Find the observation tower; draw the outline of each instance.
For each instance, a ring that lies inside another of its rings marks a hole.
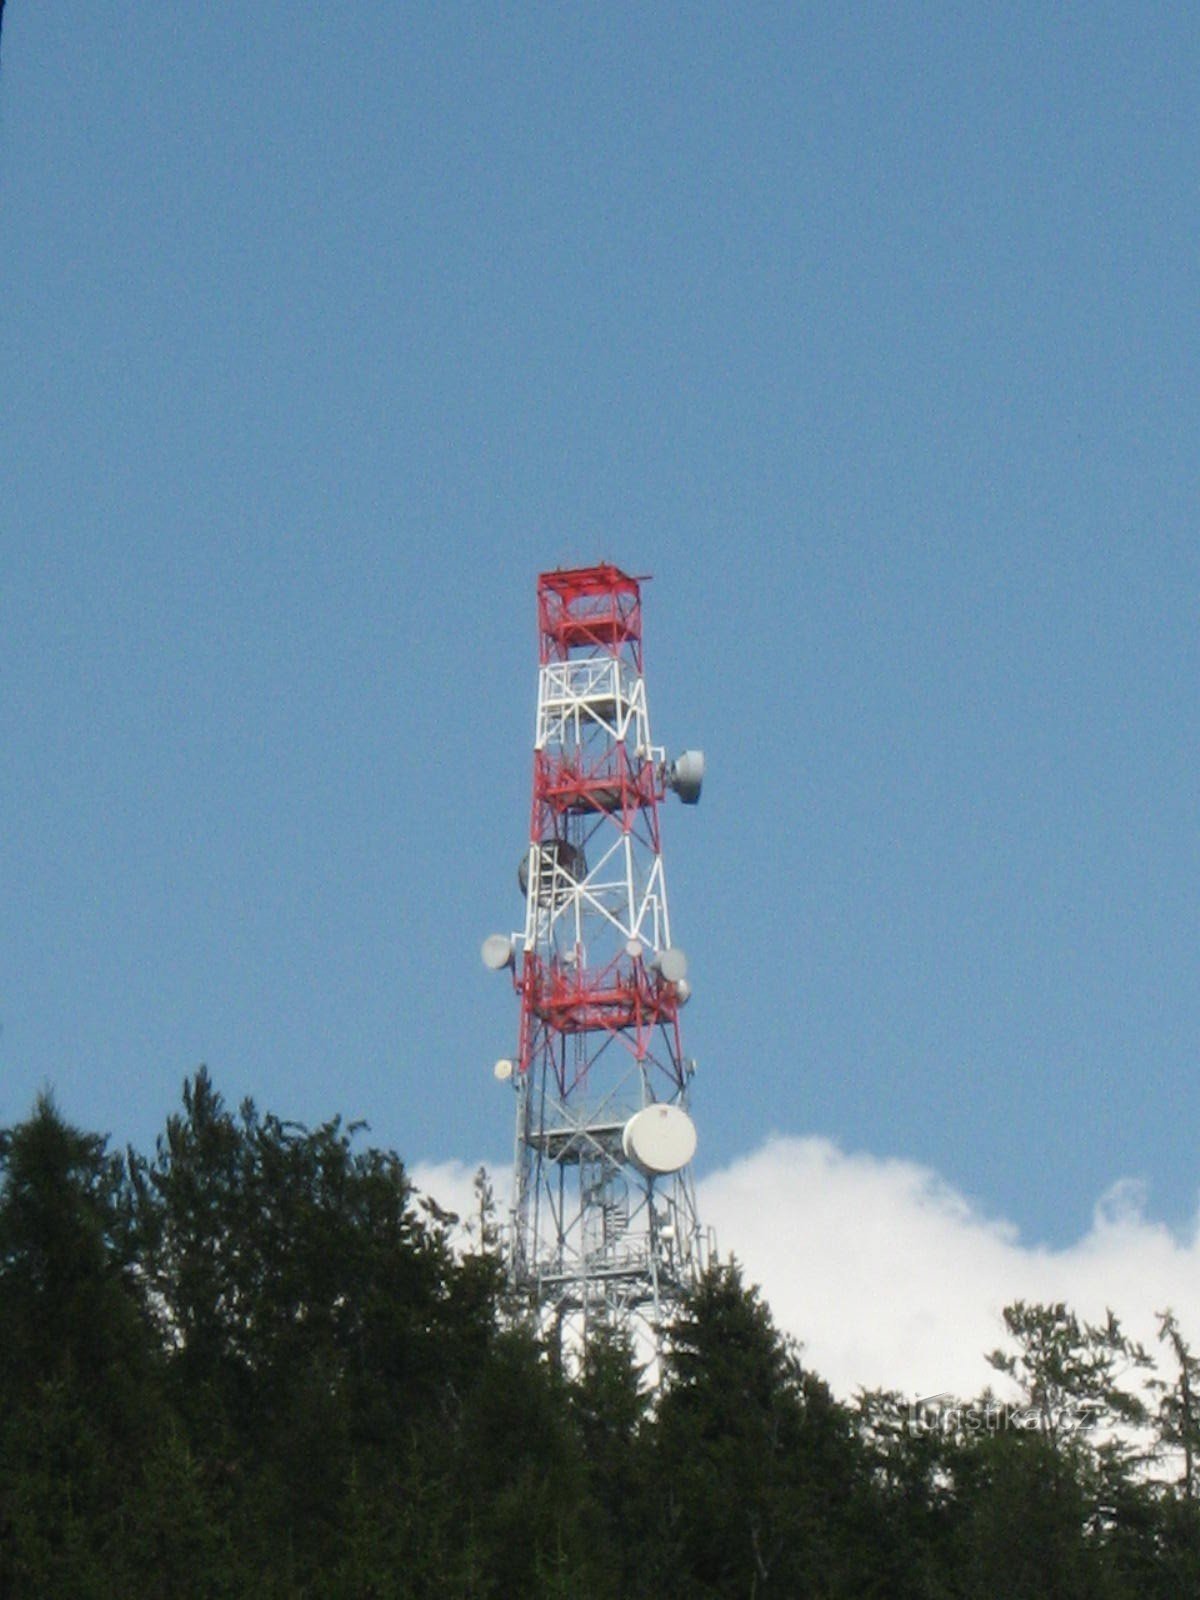
[[[704,769],[703,754],[688,750],[672,761],[652,742],[643,669],[641,584],[638,579],[608,564],[541,574],[537,586],[539,665],[529,844],[517,871],[526,911],[522,931],[488,936],[481,950],[486,967],[510,972],[520,1007],[516,1054],[497,1061],[494,1074],[515,1090],[514,1183],[506,1246],[510,1285],[544,1330],[576,1350],[596,1323],[648,1332],[656,1348],[664,1321],[704,1265],[709,1247],[698,1220],[690,1164],[697,1141],[688,1101],[695,1063],[683,1054],[679,1014],[690,996],[686,959],[672,939],[660,834],[660,807],[669,792],[690,806],[699,800]]]

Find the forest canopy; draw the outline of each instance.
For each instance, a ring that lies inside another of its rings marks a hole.
[[[660,1383],[652,1389],[620,1330],[599,1330],[566,1372],[507,1301],[486,1179],[479,1179],[480,1214],[467,1248],[452,1247],[447,1214],[416,1196],[400,1159],[336,1117],[313,1130],[244,1105],[230,1110],[203,1068],[188,1080],[152,1156],[113,1152],[104,1136],[74,1128],[46,1096],[23,1122],[0,1132],[0,1593],[12,1600],[85,1597],[493,1597],[829,1597],[941,1600],[1060,1595],[1115,1600],[1200,1593],[1200,1360],[1167,1310],[1155,1353],[1132,1344],[1113,1317],[1091,1326],[1064,1305],[1011,1305],[992,1362],[1001,1391],[961,1400],[873,1393],[838,1401],[732,1262],[713,1265],[670,1329]]]

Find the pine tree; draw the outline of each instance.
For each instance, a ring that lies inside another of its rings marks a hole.
[[[695,1597],[834,1594],[842,1566],[840,1505],[846,1502],[855,1473],[855,1446],[849,1418],[820,1381],[803,1370],[794,1348],[779,1334],[757,1290],[746,1288],[736,1264],[711,1267],[671,1330],[663,1392],[655,1422],[654,1481],[650,1490],[660,1505],[658,1578],[664,1594]]]
[[[0,1590],[6,1597],[106,1595],[109,1555],[121,1536],[124,1510],[162,1416],[153,1331],[132,1249],[129,1187],[123,1160],[108,1153],[103,1139],[68,1126],[48,1097],[42,1096],[29,1120],[0,1134]]]

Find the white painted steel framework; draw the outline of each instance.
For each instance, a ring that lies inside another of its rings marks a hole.
[[[504,949],[521,1002],[520,1041],[511,1076],[516,1094],[514,1186],[506,1245],[512,1287],[546,1329],[575,1350],[598,1320],[658,1339],[665,1318],[702,1269],[708,1246],[698,1218],[689,1160],[695,1136],[687,1113],[694,1063],[683,1056],[678,1013],[690,994],[683,955],[672,944],[657,812],[675,772],[652,741],[641,662],[640,587],[616,568],[545,574],[539,584],[540,651],[531,838],[519,875],[526,902],[524,927]],[[660,1111],[634,1125],[631,1119],[649,1107],[673,1107],[686,1115]]]

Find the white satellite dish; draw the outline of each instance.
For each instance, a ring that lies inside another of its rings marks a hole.
[[[481,955],[484,965],[494,971],[500,971],[513,964],[515,954],[511,936],[502,934],[493,934],[484,939],[481,948]]]
[[[562,893],[566,884],[582,882],[589,875],[584,850],[571,842],[551,838],[540,843],[534,842],[520,859],[517,876],[520,893],[528,895],[532,859],[536,851],[538,858],[539,896],[541,903],[549,903],[555,893]]]
[[[496,1079],[502,1083],[511,1079],[514,1069],[514,1062],[508,1058],[499,1058],[494,1065],[493,1072]]]
[[[666,783],[678,796],[683,804],[695,805],[700,797],[705,771],[705,759],[702,751],[684,751],[671,765],[667,773]]]
[[[667,948],[658,953],[654,963],[667,983],[678,984],[684,980],[688,969],[686,956],[682,950],[677,948]]]
[[[644,947],[641,940],[635,937],[633,937],[626,941],[625,948],[625,952],[631,959],[636,960],[643,956],[644,952]]]
[[[695,1126],[688,1114],[680,1106],[669,1104],[654,1104],[644,1108],[629,1119],[623,1130],[622,1147],[626,1158],[648,1176],[674,1173],[687,1165],[696,1151],[697,1137]]]

